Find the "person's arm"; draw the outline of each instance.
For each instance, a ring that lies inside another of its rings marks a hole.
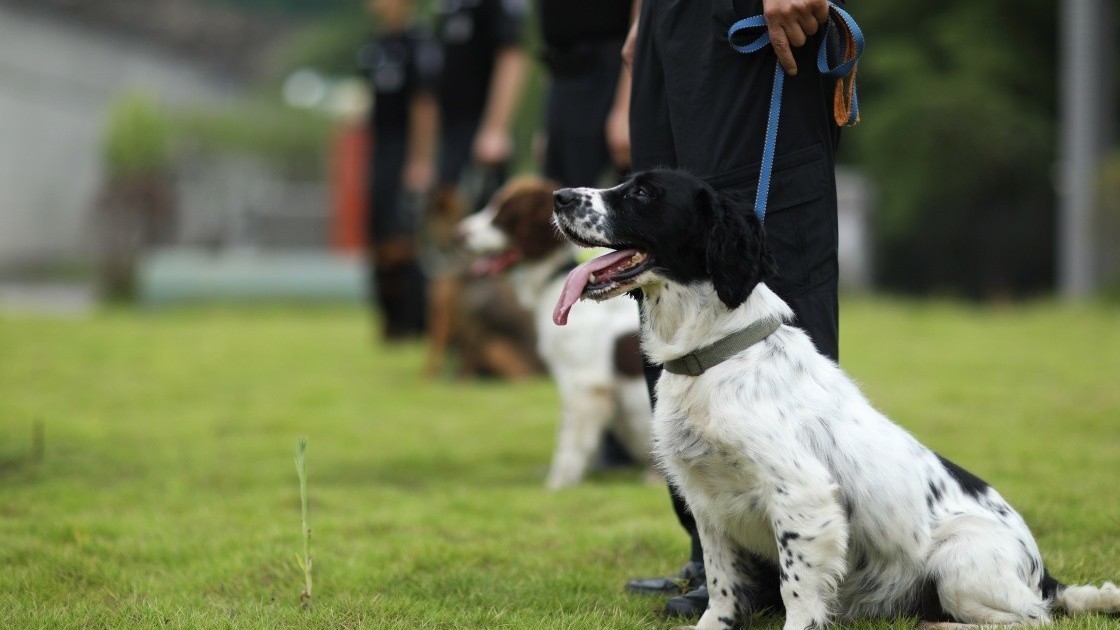
[[[507,46],[499,50],[496,55],[495,66],[479,131],[474,141],[473,154],[476,161],[484,165],[495,165],[505,161],[511,156],[513,148],[511,128],[515,111],[519,102],[528,64],[526,56],[521,47]]]
[[[613,164],[619,169],[624,170],[630,168],[630,150],[629,115],[630,103],[631,78],[629,69],[625,67],[620,70],[620,74],[614,100],[606,121],[605,130],[607,144]]]
[[[412,192],[421,192],[431,187],[434,177],[434,157],[438,127],[438,106],[436,97],[432,93],[422,92],[415,95],[410,102],[410,123],[408,133],[408,145],[402,182],[405,189]]]
[[[805,44],[808,38],[816,34],[820,27],[829,18],[829,9],[828,0],[763,0],[763,13],[768,29],[773,49],[786,73],[792,76],[797,74],[797,67],[791,47],[799,47]]]
[[[624,43],[621,55],[625,66],[628,70],[632,66],[638,28],[638,24],[640,15],[641,0],[634,0],[632,7],[632,21],[631,26]]]
[[[614,100],[606,122],[605,134],[612,161],[618,169],[627,169],[631,166],[629,120],[631,81],[631,68],[637,31],[639,10],[641,5],[641,0],[634,0],[632,4],[631,25],[622,49],[621,54],[624,63],[620,73]]]

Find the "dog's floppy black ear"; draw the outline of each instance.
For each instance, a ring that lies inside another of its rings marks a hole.
[[[775,264],[765,242],[765,234],[761,223],[746,204],[732,197],[709,193],[710,224],[706,255],[706,265],[718,297],[729,308],[736,308],[744,302],[758,283],[775,272]]]

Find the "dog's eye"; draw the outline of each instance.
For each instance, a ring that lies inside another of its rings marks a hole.
[[[645,187],[641,186],[635,186],[629,193],[631,197],[639,199],[647,199],[651,197],[650,193]]]

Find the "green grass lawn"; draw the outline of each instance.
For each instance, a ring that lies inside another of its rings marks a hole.
[[[551,495],[542,486],[553,438],[556,397],[549,383],[439,383],[420,380],[421,346],[376,346],[363,312],[339,307],[322,309],[247,308],[105,313],[80,321],[0,317],[0,628],[83,627],[667,628],[658,600],[624,594],[626,578],[674,571],[686,557],[686,540],[675,525],[664,488],[641,484],[639,473],[600,476],[573,490]],[[1032,524],[1052,573],[1069,582],[1120,580],[1120,310],[1108,307],[1035,305],[1006,311],[861,299],[844,305],[842,363],[877,405],[931,446],[996,485]],[[301,610],[299,489],[293,462],[296,438],[307,434],[314,589],[314,608]],[[1116,619],[1091,617],[1061,624],[1070,628],[1114,628]],[[33,454],[32,425],[44,427],[43,457]],[[773,618],[754,627],[780,628]]]

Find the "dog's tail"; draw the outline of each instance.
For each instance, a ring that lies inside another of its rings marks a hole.
[[[1088,585],[1065,585],[1053,578],[1048,573],[1044,573],[1042,584],[1042,590],[1047,599],[1052,599],[1056,608],[1061,608],[1071,615],[1083,614],[1092,612],[1113,613],[1120,613],[1120,588],[1111,582],[1105,582],[1102,586]]]

